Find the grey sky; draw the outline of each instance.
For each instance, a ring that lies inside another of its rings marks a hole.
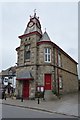
[[[17,54],[15,50],[19,45],[20,41],[18,37],[18,36],[23,34],[27,24],[29,20],[29,16],[32,15],[33,15],[33,11],[36,7],[37,11],[37,17],[38,15],[41,23],[43,33],[44,32],[46,27],[46,30],[48,34],[52,41],[58,45],[66,52],[75,60],[78,62],[78,3],[76,2],[54,2],[50,3],[44,2],[40,3],[34,2],[35,3],[29,2],[31,3],[25,2],[21,2],[23,3],[17,2],[10,3],[8,2],[6,3],[2,3],[1,8],[2,8],[0,17],[1,23],[2,29],[1,27],[2,36],[0,44],[2,44],[0,47],[2,51],[2,56],[0,51],[0,61],[2,57],[2,67],[0,64],[0,70],[5,69],[11,66],[15,65],[15,64],[17,61]]]

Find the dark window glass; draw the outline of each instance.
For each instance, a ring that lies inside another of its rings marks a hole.
[[[45,61],[47,61],[47,55],[45,55]]]
[[[48,54],[50,54],[50,48],[46,49],[48,50]]]
[[[50,61],[50,55],[48,55],[48,61]]]
[[[47,48],[45,48],[45,53],[47,53]]]
[[[25,59],[30,59],[30,51],[25,51]]]

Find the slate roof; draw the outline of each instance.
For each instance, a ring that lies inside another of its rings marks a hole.
[[[11,67],[5,70],[3,70],[0,72],[0,76],[9,76],[9,71],[11,70],[12,71],[12,75],[16,75],[16,66],[12,67]]]
[[[20,78],[24,79],[28,79],[33,78],[31,72],[30,71],[22,70],[24,71],[19,71],[21,72],[17,73],[17,79],[22,79]]]
[[[29,33],[32,32],[36,31],[40,33],[42,35],[41,25],[39,19],[40,18],[36,16],[36,14],[33,15],[35,16],[30,16],[30,21],[28,23],[26,28],[24,32],[24,35]],[[34,24],[34,28],[35,29],[31,28],[32,30],[29,31],[28,29],[30,28],[28,26],[30,22],[33,22]],[[37,27],[37,23],[38,24],[40,28]],[[38,31],[38,29],[39,29],[39,30]]]
[[[46,31],[45,31],[43,35],[42,36],[41,40],[39,41],[51,41],[49,36],[48,35]]]

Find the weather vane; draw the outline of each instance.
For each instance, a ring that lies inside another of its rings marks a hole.
[[[36,16],[36,9],[34,9],[34,16]]]
[[[36,13],[36,9],[34,9],[34,15]]]

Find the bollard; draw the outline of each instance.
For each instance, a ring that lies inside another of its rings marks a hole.
[[[23,96],[21,99],[21,102],[23,102]]]
[[[38,99],[38,105],[39,103],[39,97]]]
[[[42,99],[45,100],[45,98]]]

